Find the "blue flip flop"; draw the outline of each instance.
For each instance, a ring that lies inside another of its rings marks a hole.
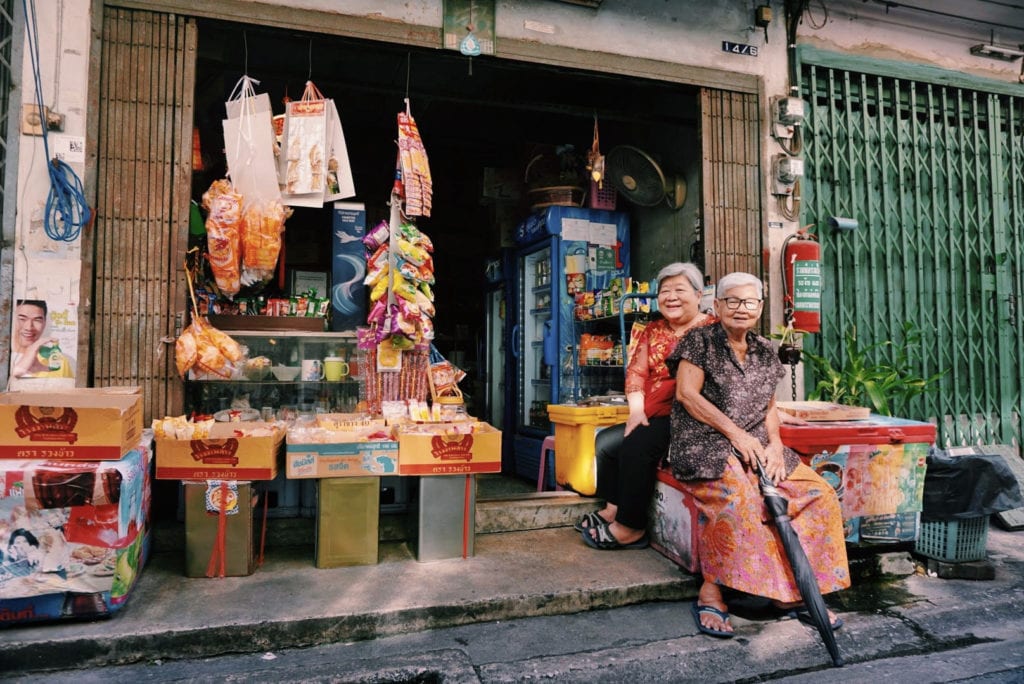
[[[801,622],[812,627],[817,627],[817,624],[807,609],[801,607],[789,611],[788,617],[797,619]],[[844,624],[843,619],[837,615],[831,623],[832,630],[835,631],[839,630]]]
[[[602,550],[642,549],[649,547],[649,540],[646,532],[637,540],[631,543],[623,544],[616,539],[612,533],[608,525],[600,525],[593,528],[584,528],[581,532],[582,537],[585,543],[592,548]],[[590,534],[591,529],[596,532],[596,537]]]
[[[696,602],[691,604],[691,608],[694,620],[697,627],[700,632],[714,637],[727,639],[735,636],[734,632],[713,629],[702,624],[700,618],[702,613],[710,613],[717,616],[725,623],[730,623],[730,617],[728,613],[709,605],[700,605]]]

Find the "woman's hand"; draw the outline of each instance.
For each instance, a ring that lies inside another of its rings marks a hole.
[[[631,410],[627,419],[624,431],[624,436],[628,436],[634,429],[640,425],[646,426],[649,425],[647,417],[642,408],[639,411]]]
[[[786,471],[783,448],[782,444],[772,442],[764,450],[764,454],[761,463],[766,476],[771,480],[773,484],[778,484],[786,479]]]
[[[751,467],[755,459],[759,461],[763,462],[764,447],[758,439],[746,432],[742,432],[737,436],[730,438],[734,453],[744,465]]]

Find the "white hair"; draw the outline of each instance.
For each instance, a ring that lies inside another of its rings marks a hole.
[[[754,286],[757,292],[758,299],[763,299],[763,284],[761,280],[752,274],[743,272],[733,272],[724,276],[718,281],[716,289],[716,297],[720,299],[725,298],[726,294],[734,288],[746,286]]]
[[[660,292],[662,282],[666,279],[682,275],[685,276],[696,292],[701,292],[703,285],[703,276],[699,268],[695,265],[689,262],[675,262],[667,265],[661,269],[657,275],[656,280]]]

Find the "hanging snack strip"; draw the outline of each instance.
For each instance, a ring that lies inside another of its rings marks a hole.
[[[406,99],[406,110],[397,114],[398,128],[398,164],[403,191],[405,215],[410,217],[421,216],[430,216],[432,200],[432,181],[426,152],[415,121],[410,112],[408,99]]]

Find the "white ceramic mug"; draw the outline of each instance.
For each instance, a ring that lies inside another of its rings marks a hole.
[[[318,359],[306,359],[301,362],[301,369],[300,378],[304,381],[318,381],[323,379],[324,375],[323,362]]]

